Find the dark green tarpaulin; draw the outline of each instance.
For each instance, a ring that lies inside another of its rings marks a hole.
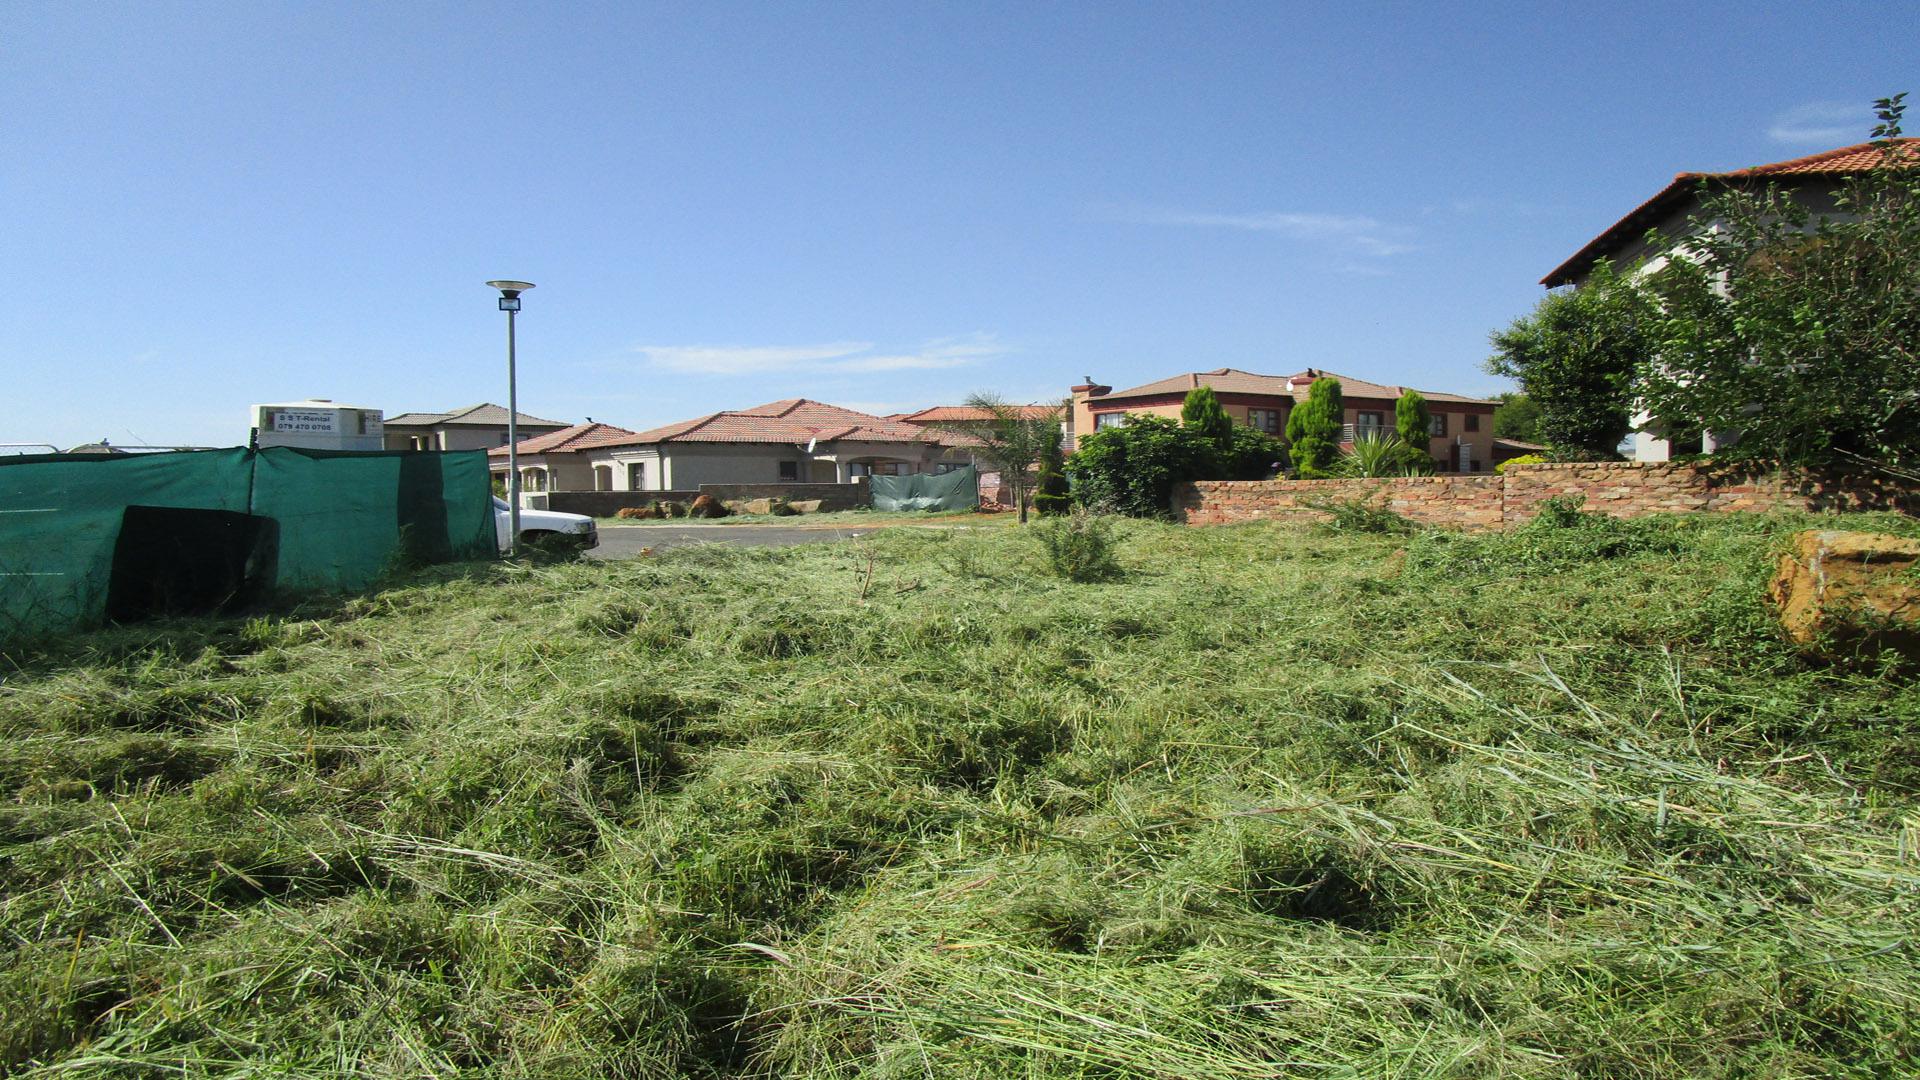
[[[112,574],[113,557],[124,513],[129,505],[247,511],[252,457],[245,448],[127,456],[58,455],[0,458],[0,637],[96,623],[103,617]]]
[[[126,542],[174,544],[181,558],[195,558],[187,539],[206,549],[204,528],[186,529],[187,515],[152,514],[147,508],[229,512],[225,522],[261,519],[254,551],[223,550],[219,558],[243,557],[253,590],[365,587],[394,565],[493,556],[496,547],[485,453],[347,452],[236,449],[119,456],[44,455],[0,458],[0,638],[94,625],[105,619],[110,592],[130,592],[114,573],[155,573],[155,559],[129,559]],[[143,530],[183,521],[179,537],[122,530],[137,507]]]
[[[292,589],[347,589],[367,586],[399,562],[431,563],[491,556],[496,551],[488,470],[484,453],[355,452],[270,448],[257,456],[252,512],[280,523],[277,587]]]
[[[942,474],[915,474],[903,476],[872,476],[869,481],[873,508],[877,510],[929,510],[960,511],[976,509],[980,503],[976,468],[970,465],[957,470]]]

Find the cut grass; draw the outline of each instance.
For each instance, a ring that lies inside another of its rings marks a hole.
[[[659,519],[626,519],[606,517],[596,519],[602,527],[615,526],[659,527],[764,525],[774,524],[786,527],[808,528],[862,529],[898,525],[979,528],[999,528],[1017,524],[1017,515],[1010,512],[957,512],[848,510],[788,515],[734,513],[719,519],[673,518]]]
[[[1202,530],[1124,522],[1118,580],[1078,586],[1047,576],[1037,542],[1023,533],[887,529],[853,544],[766,550],[698,547],[633,562],[443,567],[380,593],[259,616],[125,627],[10,654],[0,689],[0,1067],[25,1075],[145,1074],[920,1077],[1895,1076],[1914,1071],[1920,829],[1920,691],[1867,665],[1812,667],[1780,645],[1760,593],[1774,550],[1810,522],[1918,532],[1910,519],[1775,517],[1575,523],[1499,536],[1337,534],[1270,524]]]

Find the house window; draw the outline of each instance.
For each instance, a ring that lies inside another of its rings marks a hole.
[[[627,466],[628,490],[645,490],[645,465],[641,462],[630,462]]]
[[[1257,430],[1271,434],[1277,435],[1282,431],[1279,410],[1251,409],[1248,412],[1248,425]]]
[[[938,462],[934,464],[934,474],[941,475],[953,472],[967,467],[966,463],[956,462]]]
[[[1120,426],[1124,421],[1127,414],[1119,412],[1106,412],[1094,414],[1094,425],[1096,431]]]
[[[505,431],[499,432],[498,441],[498,445],[505,446],[509,443],[509,434]]]
[[[784,481],[797,481],[799,476],[798,469],[798,463],[794,461],[780,461],[779,466],[779,480]]]
[[[545,469],[523,469],[522,474],[521,490],[532,492],[542,492],[547,490],[547,479]]]
[[[1465,416],[1464,426],[1466,431],[1471,432],[1477,432],[1479,429],[1479,415],[1470,413]]]
[[[1355,432],[1355,438],[1378,437],[1383,426],[1383,413],[1376,411],[1362,411],[1356,413]]]
[[[1448,427],[1447,414],[1441,413],[1435,413],[1430,416],[1430,436],[1436,438],[1445,438],[1448,434]]]

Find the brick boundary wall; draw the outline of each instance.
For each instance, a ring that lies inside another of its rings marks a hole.
[[[1422,524],[1473,530],[1511,527],[1531,519],[1549,497],[1582,497],[1584,509],[1623,518],[1674,512],[1764,512],[1772,510],[1891,510],[1920,515],[1920,486],[1880,476],[1763,471],[1711,463],[1605,462],[1510,465],[1503,475],[1480,474],[1401,478],[1194,482],[1176,486],[1173,501],[1176,518],[1189,524],[1206,525],[1320,514],[1301,501],[1366,499]]]

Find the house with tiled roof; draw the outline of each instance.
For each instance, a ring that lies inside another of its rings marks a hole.
[[[386,418],[384,425],[384,448],[390,450],[489,450],[506,445],[508,438],[507,409],[495,404],[481,403],[445,412],[409,412]],[[521,438],[552,433],[569,425],[520,412],[516,418],[517,433]]]
[[[1655,264],[1663,252],[1653,247],[1648,235],[1651,230],[1667,235],[1681,231],[1701,208],[1700,193],[1771,185],[1785,192],[1815,215],[1838,216],[1834,195],[1846,181],[1886,165],[1890,154],[1910,167],[1920,164],[1920,138],[1905,138],[1879,143],[1857,144],[1781,162],[1722,172],[1680,172],[1662,189],[1591,240],[1540,280],[1548,288],[1580,284],[1591,272],[1596,262],[1604,260],[1623,268],[1645,257]]]
[[[614,490],[696,490],[703,484],[851,483],[868,476],[938,472],[971,463],[960,438],[899,421],[807,399],[784,399],[745,409],[716,412],[602,442],[583,452],[594,466],[608,465]]]
[[[1189,372],[1118,391],[1088,378],[1071,388],[1074,432],[1082,434],[1122,423],[1128,415],[1156,415],[1178,419],[1187,394],[1196,387],[1210,387],[1233,420],[1280,437],[1293,407],[1304,400],[1315,379],[1332,377],[1342,384],[1344,410],[1343,442],[1350,445],[1355,438],[1395,431],[1395,402],[1407,389],[1310,368],[1291,375],[1270,375],[1223,367],[1209,371]],[[1442,471],[1488,471],[1495,462],[1491,415],[1497,402],[1452,393],[1422,389],[1432,417],[1428,450]]]
[[[521,478],[521,490],[527,492],[617,490],[612,463],[591,461],[586,452],[598,447],[618,443],[637,434],[625,428],[590,420],[520,441],[514,449]],[[509,449],[502,445],[488,451],[490,471],[504,476],[509,468]]]
[[[1666,238],[1681,234],[1698,221],[1703,195],[1770,186],[1806,209],[1814,219],[1845,217],[1835,199],[1846,182],[1883,167],[1920,168],[1920,138],[1904,138],[1851,145],[1780,162],[1721,172],[1680,172],[1658,192],[1588,242],[1540,280],[1546,288],[1579,287],[1601,261],[1623,270],[1638,265],[1641,273],[1657,272],[1671,254]],[[1662,420],[1641,411],[1633,417],[1632,458],[1641,461],[1666,461],[1675,453],[1712,452],[1728,440],[1724,433],[1703,432],[1677,443]]]

